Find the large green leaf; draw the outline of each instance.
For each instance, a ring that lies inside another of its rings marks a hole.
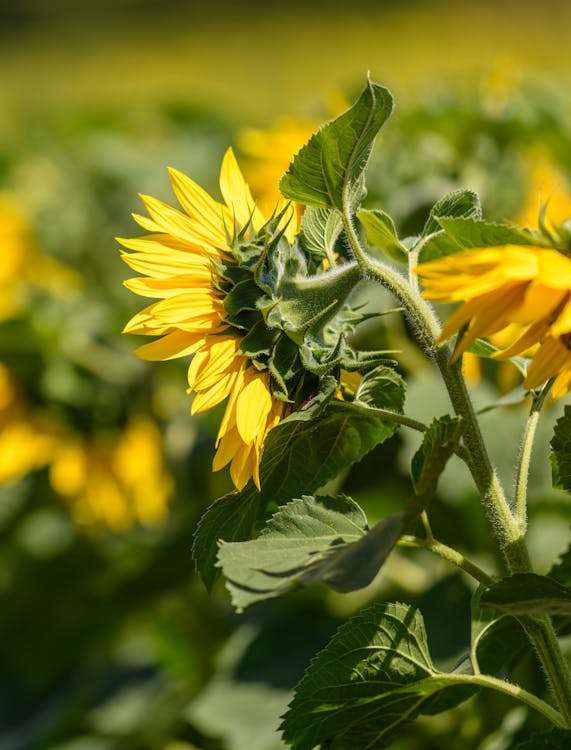
[[[375,138],[379,130],[391,113],[393,106],[393,97],[387,89],[367,79],[366,85],[354,105],[343,114],[321,127],[295,157],[280,182],[280,191],[288,198],[312,206],[342,209],[346,197],[352,198],[358,187]]]
[[[557,581],[548,577],[530,573],[519,573],[502,579],[486,589],[480,597],[480,606],[487,607],[516,616],[523,615],[537,616],[552,615],[571,615],[571,588],[563,585]]]
[[[556,423],[553,437],[550,444],[552,451],[550,455],[552,467],[552,479],[554,488],[570,492],[571,490],[571,406],[567,405],[561,418]]]
[[[360,750],[385,747],[391,738],[420,713],[431,714],[450,706],[449,698],[456,701],[471,694],[473,688],[450,679],[434,667],[429,653],[423,619],[419,611],[407,605],[395,603],[373,605],[343,625],[325,649],[316,656],[299,685],[282,725],[285,740],[296,750],[310,750],[323,742],[328,747]]]
[[[332,399],[332,387],[326,392],[320,394],[307,405],[284,420],[270,432],[265,442],[260,468],[261,492],[251,482],[242,491],[228,494],[209,507],[197,528],[193,549],[196,565],[207,588],[212,586],[217,577],[216,560],[219,540],[232,541],[243,541],[250,538],[256,529],[258,519],[267,513],[269,507],[279,505],[307,493],[312,493],[356,462],[394,433],[396,425],[376,415],[372,409],[366,409],[354,404]],[[404,392],[402,380],[389,380],[387,375],[385,394],[388,403],[402,403]]]
[[[351,591],[368,585],[377,573],[396,542],[402,530],[402,513],[386,518],[369,531],[364,513],[354,501],[344,496],[335,497],[319,496],[296,499],[275,514],[257,539],[244,542],[221,543],[218,559],[235,607],[240,610],[252,604],[284,593],[294,586],[323,582],[340,591]]]

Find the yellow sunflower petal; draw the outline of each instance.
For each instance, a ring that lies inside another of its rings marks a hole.
[[[236,405],[236,421],[238,430],[245,443],[252,443],[260,433],[264,431],[266,420],[272,408],[272,398],[269,386],[269,378],[267,373],[255,373],[250,376],[238,397]]]
[[[251,220],[254,229],[259,230],[266,221],[260,212],[255,206],[250,190],[244,179],[235,157],[232,149],[228,148],[224,157],[220,175],[220,189],[226,203],[232,212],[233,216],[240,227],[246,227]]]

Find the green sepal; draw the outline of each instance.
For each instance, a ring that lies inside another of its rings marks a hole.
[[[252,328],[240,341],[240,347],[237,353],[253,358],[259,357],[262,355],[270,355],[271,352],[280,334],[279,331],[275,331],[268,329],[263,320],[259,320]]]
[[[232,317],[245,310],[256,310],[258,301],[262,293],[251,276],[251,280],[242,281],[232,288],[226,295],[224,299],[224,306],[228,316],[228,320],[232,323]]]
[[[364,374],[381,365],[392,368],[396,367],[397,363],[396,361],[385,356],[393,352],[381,350],[377,351],[366,351],[354,350],[347,346],[345,355],[342,364],[343,369],[349,372],[358,372]]]
[[[317,331],[339,312],[361,278],[361,272],[355,261],[318,275],[302,278],[284,278],[278,289],[279,304],[270,312],[274,315],[279,312],[283,329],[292,332]]]
[[[280,182],[280,190],[284,196],[310,206],[342,209],[346,195],[351,199],[362,190],[362,175],[378,132],[393,110],[393,97],[386,88],[368,80],[358,99],[349,110],[320,128],[294,158]]]
[[[356,212],[357,217],[365,229],[367,239],[370,245],[380,248],[392,259],[402,263],[407,261],[408,252],[406,248],[399,239],[397,233],[396,228],[392,219],[386,212],[378,209],[370,210],[366,209],[362,209]]]
[[[288,385],[294,378],[302,373],[302,369],[298,345],[285,335],[281,335],[273,349],[269,362],[269,369],[278,387],[273,389],[275,395],[285,400],[289,400],[289,389]]]

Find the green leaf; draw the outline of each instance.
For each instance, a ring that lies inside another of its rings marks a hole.
[[[424,434],[422,444],[412,459],[411,474],[416,494],[430,500],[435,491],[438,480],[445,467],[448,460],[454,452],[461,436],[462,427],[460,418],[447,416],[433,420]]]
[[[488,222],[476,217],[463,217],[453,218],[449,215],[438,217],[438,223],[443,230],[463,248],[486,247],[498,246],[511,244],[524,246],[542,244],[532,232],[512,224]]]
[[[280,191],[288,198],[312,206],[342,209],[345,197],[353,198],[371,151],[374,140],[381,127],[392,112],[393,99],[388,89],[368,80],[358,99],[352,107],[340,116],[321,127],[295,157],[280,182]]]
[[[483,220],[477,216],[458,216],[442,215],[436,217],[437,228],[442,228],[441,232],[437,231],[426,243],[422,248],[419,257],[420,262],[427,262],[466,249],[498,246],[510,244],[519,245],[538,245],[545,244],[538,237],[528,230],[523,229],[515,225],[489,222]]]
[[[335,266],[334,253],[335,243],[342,229],[342,219],[338,212],[325,208],[317,208],[309,206],[304,212],[300,228],[300,240],[305,250],[317,259],[328,259],[330,266]]]
[[[362,209],[357,212],[357,217],[365,229],[368,242],[372,245],[380,248],[390,257],[400,262],[406,262],[408,255],[407,249],[399,240],[393,220],[386,212],[378,209],[372,210]]]
[[[404,405],[406,384],[397,371],[384,365],[379,365],[364,376],[355,395],[355,401],[377,409],[383,409],[401,413]]]
[[[483,592],[480,599],[480,605],[517,616],[522,615],[538,616],[551,615],[567,615],[571,613],[571,588],[563,585],[551,578],[530,573],[521,573],[506,577],[495,583]]]
[[[419,611],[405,604],[391,603],[371,606],[342,626],[325,649],[316,656],[299,685],[282,725],[284,739],[296,750],[310,750],[321,743],[332,743],[343,748],[361,750],[366,747],[384,748],[394,735],[421,713],[432,714],[450,705],[449,700],[465,699],[474,689],[463,685],[452,687],[446,675],[436,670],[429,654],[424,623]]]
[[[265,442],[260,468],[261,492],[257,491],[252,482],[240,492],[230,493],[210,506],[198,525],[193,548],[193,555],[200,574],[207,588],[211,588],[217,577],[216,560],[219,540],[242,541],[251,537],[256,528],[258,519],[266,513],[271,505],[280,505],[303,494],[312,493],[371,451],[375,446],[392,436],[396,428],[394,423],[385,421],[359,405],[331,399],[336,382],[331,378],[329,390],[319,394],[302,409],[292,414],[271,430]],[[401,383],[388,383],[386,389],[386,399],[391,402],[398,402]]]
[[[548,575],[549,577],[554,579],[560,583],[571,587],[571,544],[561,556],[558,562],[552,568]]]
[[[328,496],[304,497],[291,502],[275,514],[257,539],[239,543],[221,543],[218,557],[234,606],[240,611],[252,604],[285,593],[294,586],[322,582],[326,583],[336,590],[345,592],[362,588],[371,582],[397,541],[402,529],[402,514],[396,514],[386,519],[369,531],[364,513],[352,499],[342,496],[333,498]]]
[[[553,729],[546,732],[533,734],[530,739],[517,745],[516,750],[568,750],[571,746],[571,730],[567,729]]]
[[[265,500],[253,485],[249,484],[245,489],[238,493],[232,492],[218,499],[206,510],[199,523],[195,532],[192,553],[198,571],[206,588],[210,590],[216,581],[218,574],[216,567],[217,540],[222,539],[242,540],[247,539],[251,536],[256,526],[258,518],[264,506]]]
[[[464,189],[460,189],[451,192],[438,201],[432,208],[422,232],[424,238],[441,230],[443,217],[455,219],[481,219],[482,213],[480,201],[478,194],[473,191]]]
[[[550,457],[552,468],[552,478],[553,488],[569,492],[571,491],[571,406],[567,405],[561,418],[557,420],[551,442],[551,452]]]
[[[468,349],[468,351],[475,354],[480,357],[491,358],[499,349],[490,343],[483,339],[477,339]],[[504,361],[512,363],[525,378],[529,364],[529,359],[521,357],[512,357]]]
[[[471,632],[472,654],[475,655],[481,672],[494,675],[528,649],[529,643],[521,626],[515,618],[506,614],[499,614],[491,609],[480,607],[480,598],[486,587],[480,586],[473,594],[471,608]]]

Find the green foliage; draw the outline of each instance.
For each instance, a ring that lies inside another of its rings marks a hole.
[[[333,497],[315,496],[292,501],[273,516],[257,539],[239,543],[221,543],[218,560],[225,577],[233,604],[239,611],[254,603],[283,594],[293,587],[320,582],[326,583],[337,591],[347,592],[367,586],[377,573],[397,540],[402,528],[402,514],[396,514],[385,519],[369,531],[364,513],[354,501],[344,496]]]
[[[473,215],[442,215],[435,217],[434,223],[443,231],[437,232],[424,244],[420,253],[420,262],[426,262],[467,249],[511,244],[518,245],[541,245],[545,243],[530,231],[512,224],[496,223],[483,220],[475,211]]]
[[[571,586],[571,544],[560,558],[559,560],[552,568],[549,572],[549,577],[567,586]]]
[[[502,579],[486,589],[482,594],[480,600],[480,605],[513,615],[528,615],[540,617],[546,615],[571,615],[571,588],[563,585],[551,578],[530,573],[522,573],[513,575]]]
[[[357,212],[357,217],[365,229],[368,242],[372,245],[380,248],[390,257],[400,262],[406,262],[408,253],[406,248],[399,239],[397,233],[394,223],[390,216],[385,212],[379,209],[362,209]]]
[[[196,531],[193,553],[200,574],[208,589],[212,586],[217,577],[216,561],[218,540],[231,541],[242,541],[249,538],[255,530],[257,519],[265,513],[270,505],[280,505],[305,493],[313,492],[364,456],[376,446],[391,437],[397,425],[360,408],[358,404],[348,403],[333,399],[331,387],[328,392],[321,393],[302,409],[293,413],[270,432],[265,444],[260,467],[261,493],[250,483],[244,490],[227,495],[214,503],[203,517]],[[396,379],[389,379],[388,373],[385,378],[379,377],[384,385],[384,403],[401,404],[404,396],[403,382]]]
[[[445,707],[446,701],[467,698],[464,686],[452,688],[445,675],[434,668],[429,652],[423,620],[418,610],[403,604],[373,605],[343,625],[325,649],[317,655],[297,689],[282,726],[285,740],[296,750],[310,750],[323,742],[334,748],[385,747],[394,735],[399,732],[420,713],[432,713]]]
[[[361,190],[361,178],[377,133],[391,113],[393,106],[392,96],[386,88],[369,80],[354,105],[346,112],[320,128],[296,156],[280,182],[280,191],[288,198],[310,206],[342,209],[346,199],[353,200]]]
[[[482,216],[482,212],[479,195],[473,191],[464,189],[460,189],[450,193],[435,203],[431,210],[428,218],[422,232],[422,237],[428,237],[442,230],[442,219],[466,219],[479,220]]]
[[[481,585],[473,594],[471,606],[471,657],[477,659],[477,665],[472,665],[472,668],[478,667],[482,672],[493,675],[512,663],[523,652],[527,652],[528,642],[522,627],[513,616],[506,614],[499,614],[491,608],[482,607],[479,602],[486,589]]]
[[[342,221],[338,212],[325,208],[316,208],[308,205],[303,215],[300,228],[300,240],[305,250],[320,263],[326,259],[331,267],[335,265],[334,255],[336,241],[342,229]]]
[[[417,495],[427,499],[431,498],[435,491],[438,480],[449,459],[457,447],[461,436],[462,428],[461,420],[456,417],[451,417],[447,415],[433,421],[424,434],[422,444],[412,459],[411,474],[415,489]]]
[[[515,750],[567,750],[571,743],[571,730],[565,729],[554,729],[550,731],[533,734],[530,739],[518,744]]]
[[[552,479],[554,488],[570,492],[571,490],[571,406],[566,406],[563,416],[557,421],[551,443],[551,452],[550,456],[552,468]]]

